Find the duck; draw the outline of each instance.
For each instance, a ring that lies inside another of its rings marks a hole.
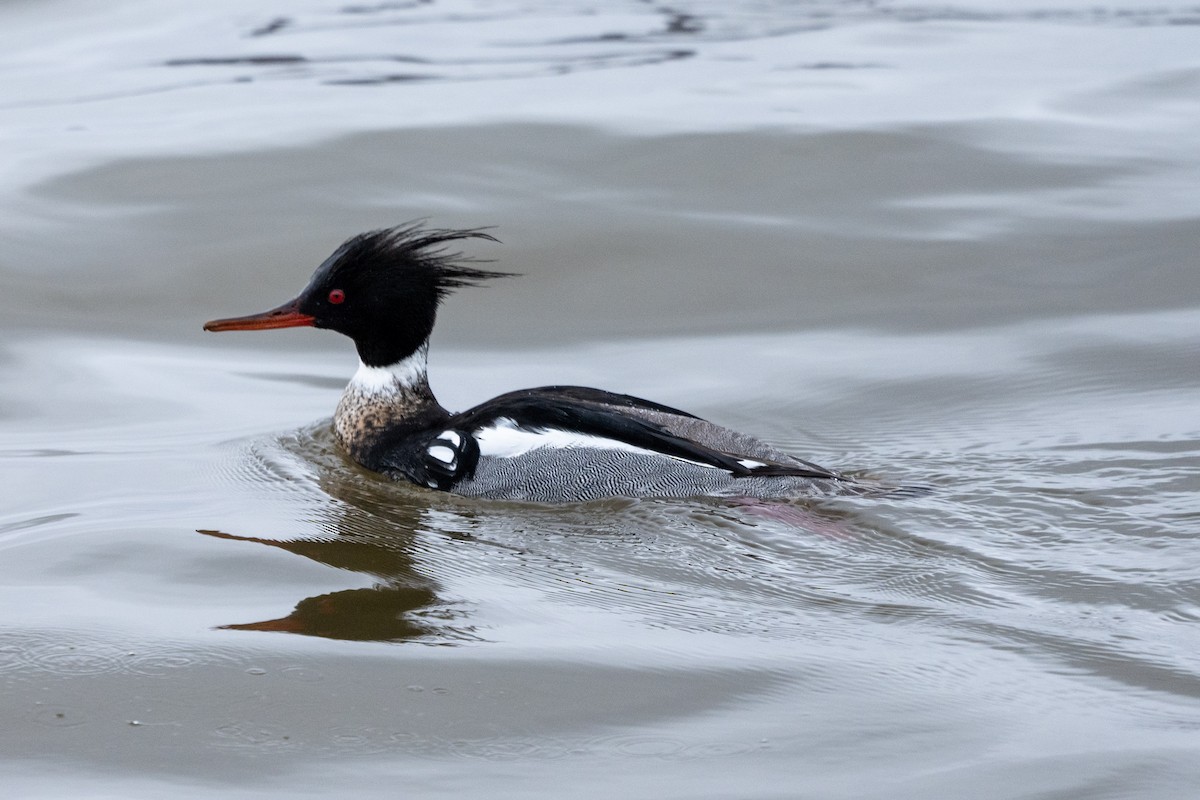
[[[475,498],[557,504],[616,498],[722,498],[778,500],[864,493],[865,483],[792,455],[751,435],[732,430],[679,409],[629,395],[580,386],[553,385],[508,392],[462,412],[451,413],[437,401],[426,374],[429,343],[440,304],[454,291],[516,274],[479,268],[480,262],[453,250],[467,240],[499,241],[485,229],[441,229],[410,223],[358,234],[344,242],[318,266],[304,289],[292,300],[260,314],[211,320],[202,327],[211,332],[259,330],[307,326],[339,332],[353,341],[360,362],[337,404],[332,423],[335,444],[353,461],[371,471],[430,490]]]

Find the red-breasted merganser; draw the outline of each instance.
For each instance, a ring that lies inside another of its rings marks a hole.
[[[250,330],[305,326],[335,330],[353,339],[362,363],[342,395],[333,420],[336,442],[357,462],[371,470],[429,488],[468,496],[555,503],[614,497],[689,497],[706,496],[780,498],[870,493],[869,486],[787,454],[751,436],[729,430],[685,412],[639,398],[586,387],[552,386],[510,392],[456,415],[441,406],[429,387],[426,370],[428,344],[440,301],[454,289],[513,274],[475,268],[459,254],[446,252],[447,243],[470,239],[496,240],[482,230],[440,230],[411,225],[362,233],[346,241],[320,265],[299,297],[273,310],[249,316],[206,322],[207,331]]]

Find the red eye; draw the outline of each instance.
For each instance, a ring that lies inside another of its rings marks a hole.
[[[328,294],[328,299],[331,304],[341,304],[345,299],[345,293],[339,289],[334,289]]]

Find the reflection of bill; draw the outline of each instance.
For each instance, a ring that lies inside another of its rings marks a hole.
[[[431,592],[419,590],[394,590],[383,588],[363,588],[332,593],[302,600],[288,617],[252,623],[222,625],[221,629],[289,632],[335,639],[370,641],[397,641],[432,635],[434,630],[408,617],[409,612],[418,611],[435,599]]]

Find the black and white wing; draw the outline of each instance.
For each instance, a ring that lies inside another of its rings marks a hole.
[[[787,456],[772,458],[773,450],[757,440],[708,423],[684,412],[627,396],[574,387],[550,387],[507,394],[451,418],[446,426],[416,442],[416,457],[398,468],[417,484],[468,495],[559,502],[613,496],[696,496],[710,494],[791,494],[794,486],[843,480],[835,473]],[[702,442],[672,429],[672,424],[704,434]],[[757,445],[725,449],[713,445],[724,442]]]

